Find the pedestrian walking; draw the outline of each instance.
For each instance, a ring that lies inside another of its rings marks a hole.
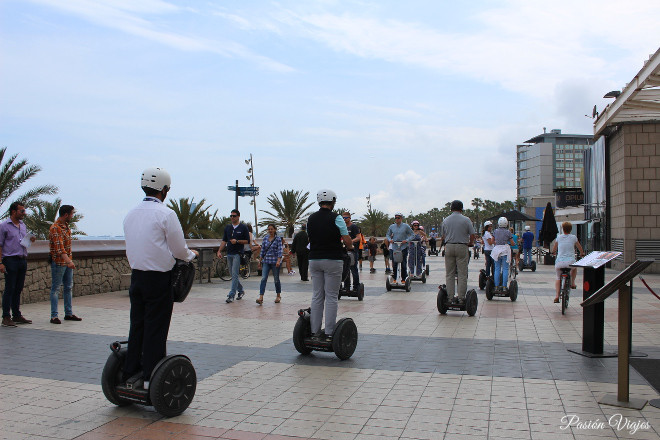
[[[277,295],[274,303],[280,303],[281,299],[281,284],[279,278],[283,252],[282,241],[277,235],[277,230],[275,224],[269,224],[267,228],[268,234],[263,240],[261,248],[260,259],[260,264],[262,267],[262,277],[260,285],[260,293],[259,297],[256,301],[257,304],[262,305],[269,272],[272,271]]]
[[[232,303],[234,299],[241,300],[245,293],[240,278],[239,272],[242,255],[244,251],[244,245],[249,244],[250,236],[246,225],[240,222],[240,213],[236,208],[230,212],[230,219],[231,223],[225,227],[223,237],[217,253],[217,258],[223,258],[222,251],[227,247],[227,260],[231,276],[231,286],[226,301],[228,303]]]

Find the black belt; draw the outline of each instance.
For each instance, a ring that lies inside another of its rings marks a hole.
[[[448,244],[458,244],[462,245],[469,246],[469,244],[465,243],[445,243]]]
[[[22,259],[24,260],[28,258],[25,256],[4,256],[3,259],[11,259],[9,258],[18,259]]]

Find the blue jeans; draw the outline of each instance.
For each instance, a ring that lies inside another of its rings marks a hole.
[[[507,262],[507,256],[502,254],[495,262],[495,266],[494,271],[495,269],[494,280],[495,286],[506,286],[508,278],[508,273],[509,265]],[[510,257],[513,258],[513,255]]]
[[[280,268],[275,265],[277,264],[264,263],[262,265],[262,277],[260,287],[260,295],[264,295],[269,272],[272,271],[276,290],[277,295],[279,296],[281,292],[281,285],[279,277],[280,273]]]
[[[240,277],[239,273],[241,258],[240,254],[228,254],[227,258],[231,276],[231,287],[228,296],[230,298],[234,298],[236,292],[243,293],[244,289],[240,281]]]
[[[58,297],[60,286],[63,286],[63,295],[65,316],[69,316],[72,315],[72,297],[73,275],[73,270],[66,266],[60,266],[53,262],[51,263],[52,283],[50,294],[51,306],[51,318],[55,318],[58,317]]]
[[[21,317],[20,306],[20,295],[23,289],[27,270],[27,259],[10,256],[2,259],[5,269],[5,289],[2,297],[3,317],[10,317],[10,310],[14,318]]]
[[[530,248],[523,248],[523,261],[526,266],[530,266],[532,263],[532,249]]]

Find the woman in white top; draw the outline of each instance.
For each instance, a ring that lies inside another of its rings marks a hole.
[[[575,263],[575,247],[580,253],[581,257],[584,257],[584,251],[576,236],[570,234],[573,225],[567,221],[562,223],[562,229],[563,233],[558,234],[557,238],[552,247],[552,253],[557,255],[555,260],[556,278],[555,286],[556,288],[556,296],[553,303],[559,303],[560,284],[561,274],[561,269],[570,267],[571,264]],[[577,268],[571,268],[571,289],[576,289],[575,280],[577,273]]]
[[[484,228],[482,236],[483,238],[483,246],[485,258],[485,271],[487,277],[493,275],[493,261],[491,257],[491,253],[493,249],[495,242],[491,232],[492,228],[492,222],[487,220],[484,224]]]

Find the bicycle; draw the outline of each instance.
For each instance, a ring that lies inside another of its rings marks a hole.
[[[226,254],[224,256],[216,261],[215,268],[215,275],[224,281],[231,281],[231,272],[228,263]],[[250,277],[251,272],[250,263],[250,258],[242,254],[239,269],[239,274],[242,278],[246,279]]]
[[[566,268],[561,268],[560,285],[560,298],[562,315],[564,315],[569,303],[570,294],[571,286],[571,268],[570,267]]]

